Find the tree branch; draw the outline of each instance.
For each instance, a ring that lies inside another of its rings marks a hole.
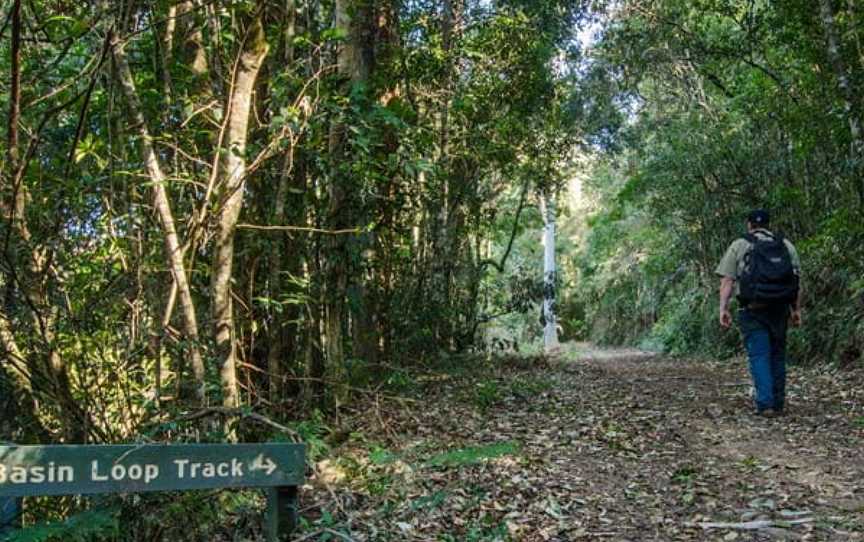
[[[515,217],[513,226],[507,247],[501,259],[500,263],[490,259],[485,260],[480,263],[481,270],[488,266],[492,266],[500,273],[504,273],[504,267],[512,249],[519,224],[519,220],[524,206],[530,182],[530,177],[524,181]]]
[[[362,228],[356,228],[332,230],[323,229],[311,227],[306,227],[286,225],[266,225],[244,224],[237,224],[235,228],[242,229],[247,229],[269,231],[299,231],[313,233],[317,233],[329,235],[352,234],[358,234],[362,232]]]

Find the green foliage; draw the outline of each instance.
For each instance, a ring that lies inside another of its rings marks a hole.
[[[307,460],[311,463],[317,462],[329,452],[330,446],[327,441],[327,437],[331,434],[332,430],[327,424],[323,413],[319,410],[314,410],[310,418],[291,424],[291,428],[297,432],[300,436],[307,449]]]
[[[679,468],[672,474],[672,481],[679,484],[691,484],[698,475],[699,471],[692,466],[687,465]]]
[[[71,516],[62,521],[40,523],[17,531],[7,536],[0,538],[3,542],[94,542],[106,540],[114,540],[121,532],[117,509],[103,509],[81,512]]]
[[[398,460],[398,456],[383,448],[375,446],[369,453],[369,459],[372,464],[379,466],[390,464]]]
[[[481,520],[474,523],[468,527],[467,532],[463,535],[444,535],[441,540],[444,542],[455,542],[459,541],[474,542],[508,542],[512,539],[505,523],[498,522],[491,516],[484,516]]]
[[[496,380],[487,380],[475,384],[473,402],[482,409],[488,408],[503,400],[503,392]]]
[[[418,389],[418,383],[413,375],[407,371],[397,369],[393,369],[388,371],[383,380],[384,383],[390,391],[397,393],[412,394]]]
[[[263,492],[254,490],[228,490],[224,491],[198,491],[175,493],[154,493],[115,498],[119,503],[118,523],[122,527],[112,541],[125,542],[153,539],[167,539],[185,542],[192,542],[203,538],[212,540],[224,537],[254,537],[260,532],[261,518],[266,505]]]
[[[526,399],[535,397],[540,394],[549,390],[554,386],[554,382],[540,376],[532,378],[528,377],[514,380],[509,385],[509,393],[520,399]]]
[[[434,510],[443,506],[449,495],[448,491],[439,490],[427,495],[425,495],[412,500],[410,505],[412,509],[416,511],[425,510]]]
[[[428,467],[459,467],[478,463],[487,459],[492,459],[508,455],[513,455],[519,453],[519,445],[515,442],[501,442],[483,446],[470,447],[454,450],[436,455],[424,462],[424,465]]]

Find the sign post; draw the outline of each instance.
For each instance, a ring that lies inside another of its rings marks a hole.
[[[280,533],[288,533],[293,532],[297,525],[298,519],[298,491],[297,487],[288,486],[284,487],[270,488],[268,494],[268,504],[266,526],[266,534],[268,541],[280,540]]]
[[[0,536],[7,534],[11,531],[20,528],[21,498],[6,498],[0,497]]]
[[[8,498],[0,497],[0,536],[5,535],[14,530],[21,527],[22,498]],[[9,444],[6,442],[0,442],[0,445]]]
[[[267,528],[269,541],[284,540],[297,524],[297,486],[303,483],[305,466],[305,448],[303,444],[265,444],[112,445],[100,446],[0,446],[0,504],[17,498],[30,496],[196,490],[218,488],[270,488]],[[0,510],[0,519],[6,516]]]

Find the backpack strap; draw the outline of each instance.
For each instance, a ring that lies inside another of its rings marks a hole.
[[[767,237],[772,241],[778,242],[779,241],[783,241],[784,237],[781,233],[774,233],[767,230],[760,229],[758,233]],[[756,235],[755,233],[750,233],[748,232],[743,238],[752,244],[761,241]]]

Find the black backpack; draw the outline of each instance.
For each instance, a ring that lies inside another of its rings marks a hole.
[[[751,244],[751,248],[745,255],[743,272],[740,278],[740,290],[739,299],[743,304],[752,303],[771,305],[793,304],[797,299],[799,287],[799,279],[792,264],[791,256],[782,235],[773,235],[765,233],[769,238],[760,238],[750,233],[744,238]]]

